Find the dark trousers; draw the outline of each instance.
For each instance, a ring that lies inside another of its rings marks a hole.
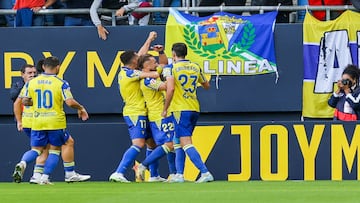
[[[199,6],[219,6],[223,3],[225,3],[225,6],[245,6],[246,0],[201,0]],[[214,14],[211,12],[199,12],[199,15],[200,17],[204,16],[208,16]],[[232,12],[232,13],[240,15],[243,13],[241,12]]]
[[[251,3],[252,6],[276,6],[280,3],[283,6],[293,5],[292,0],[252,0]],[[289,21],[289,15],[290,11],[281,11],[283,12],[279,12],[276,21],[278,23],[288,23]]]

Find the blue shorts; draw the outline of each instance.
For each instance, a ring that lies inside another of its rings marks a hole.
[[[70,136],[68,132],[67,133],[65,129],[61,130],[46,130],[40,131],[32,130],[31,132],[31,136],[30,143],[32,147],[44,147],[48,144],[50,144],[54,146],[60,146],[64,145],[69,138]]]
[[[193,131],[196,125],[197,121],[199,117],[199,112],[191,111],[182,111],[180,112],[173,112],[172,115],[174,116],[175,130],[175,136],[178,137],[183,137],[192,136]],[[176,115],[180,117],[176,119]]]
[[[23,128],[23,132],[30,138],[31,138],[31,128]]]
[[[150,122],[150,127],[151,133],[154,140],[157,145],[161,145],[167,142],[172,142],[174,135],[175,130],[172,116],[168,116],[170,117],[163,118],[161,121],[157,122]]]
[[[124,119],[127,125],[128,125],[128,129],[130,136],[131,140],[140,138],[144,139],[148,139],[149,137],[149,136],[147,132],[147,123],[148,121],[147,116],[124,116]]]

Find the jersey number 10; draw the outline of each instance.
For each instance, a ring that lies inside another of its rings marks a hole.
[[[35,92],[37,94],[37,98],[38,108],[45,108],[47,109],[52,108],[53,104],[53,96],[51,91],[50,90],[46,90],[42,91],[41,89],[36,89]]]

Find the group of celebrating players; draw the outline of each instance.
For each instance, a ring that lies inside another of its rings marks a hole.
[[[172,55],[173,63],[169,65],[168,60],[161,45],[157,45],[152,48],[159,53],[158,62],[154,56],[147,54],[151,44],[157,37],[157,32],[150,32],[148,38],[138,52],[134,51],[126,51],[121,54],[120,58],[123,65],[118,76],[119,87],[121,96],[124,102],[123,116],[127,125],[132,144],[125,152],[115,172],[110,175],[109,180],[115,182],[129,182],[124,175],[126,171],[134,162],[141,149],[146,145],[146,158],[139,164],[133,167],[137,180],[144,181],[146,168],[150,170],[150,182],[184,182],[183,174],[186,154],[202,174],[196,183],[210,182],[214,180],[213,176],[208,170],[192,142],[191,136],[199,116],[200,109],[196,94],[198,82],[206,89],[210,87],[209,83],[204,76],[200,67],[186,59],[187,51],[186,43],[176,43],[172,45]],[[31,144],[31,150],[25,152],[21,160],[15,167],[13,178],[15,182],[21,182],[26,165],[38,157],[34,170],[34,174],[30,181],[31,183],[50,184],[49,176],[56,166],[61,152],[64,163],[65,175],[65,181],[70,182],[84,181],[90,179],[90,176],[78,174],[74,170],[73,140],[66,130],[66,122],[63,107],[64,102],[69,106],[78,110],[79,119],[88,120],[88,114],[84,107],[77,102],[71,94],[69,84],[56,76],[59,70],[59,60],[55,57],[47,57],[40,66],[45,71],[37,77],[31,76],[26,82],[14,104],[14,111],[18,125],[18,129],[29,133]],[[166,155],[169,166],[169,179],[162,178],[158,172],[159,159]],[[27,119],[31,120],[29,125],[25,125]],[[22,111],[20,105],[24,105]]]

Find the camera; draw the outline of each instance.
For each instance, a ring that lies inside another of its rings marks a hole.
[[[348,79],[342,79],[341,82],[343,85],[346,85],[350,87],[352,86],[352,82]]]

